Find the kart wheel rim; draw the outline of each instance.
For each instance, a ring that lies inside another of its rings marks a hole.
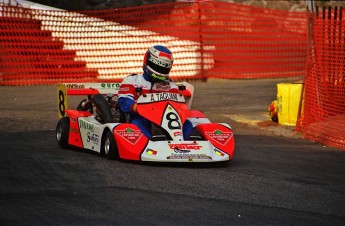
[[[62,136],[62,129],[60,125],[57,129],[56,136],[58,141],[60,141]]]
[[[110,146],[110,141],[111,140],[107,139],[105,141],[104,151],[105,149],[105,154],[108,155],[109,154]]]

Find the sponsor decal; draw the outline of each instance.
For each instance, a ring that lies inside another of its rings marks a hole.
[[[79,127],[80,129],[84,129],[88,130],[92,132],[94,132],[94,128],[93,125],[84,121],[79,121]]]
[[[178,101],[178,97],[176,96],[179,94],[173,93],[168,93],[162,92],[164,93],[159,93],[151,94],[151,102],[165,100],[171,100]]]
[[[121,92],[128,92],[129,91],[129,87],[122,87],[118,90]]]
[[[158,152],[152,149],[147,149],[146,152],[148,155],[156,155],[157,153]]]
[[[171,87],[171,85],[169,83],[161,82],[157,84],[156,85],[156,89],[159,90],[164,90],[169,91]]]
[[[143,135],[140,130],[134,130],[131,128],[127,128],[121,131],[119,130],[114,131],[129,142],[133,144],[136,144],[138,141]]]
[[[91,140],[94,144],[98,145],[99,143],[99,136],[97,134],[93,134],[92,132],[92,135],[89,131],[87,134],[87,142],[91,142]]]
[[[157,59],[153,57],[149,57],[149,58],[148,60],[155,64],[165,68],[172,68],[172,64],[168,62],[164,62],[163,60]]]
[[[79,134],[79,130],[75,128],[71,127],[70,128],[70,132],[74,133]]]
[[[120,86],[120,83],[102,83],[101,86],[103,88],[109,88],[118,90]]]
[[[163,76],[156,75],[155,73],[152,73],[151,77],[156,78],[154,79],[164,81],[166,78]]]
[[[188,160],[197,159],[212,159],[211,157],[206,155],[207,154],[172,154],[166,158],[169,159],[190,159]]]
[[[176,137],[177,136],[182,136],[182,132],[178,131],[179,132],[175,132],[172,134]]]
[[[233,137],[233,133],[231,132],[224,132],[218,129],[212,132],[206,132],[207,135],[214,140],[222,145],[226,145],[227,142]]]
[[[214,149],[214,150],[216,154],[216,155],[221,156],[221,157],[225,155],[223,152],[217,149]]]
[[[66,87],[69,89],[84,89],[85,87],[85,85],[73,84],[66,84]]]
[[[189,150],[185,150],[176,148],[175,147],[174,152],[179,153],[188,153],[191,151]]]
[[[171,149],[176,150],[174,149],[181,150],[199,150],[203,147],[202,146],[197,144],[198,143],[192,143],[188,144],[168,144],[170,148]]]

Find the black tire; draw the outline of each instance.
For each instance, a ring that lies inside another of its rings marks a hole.
[[[62,117],[58,122],[56,128],[56,136],[57,142],[59,145],[61,147],[65,149],[69,148],[69,146],[68,142],[69,136],[70,122],[68,117]]]
[[[107,101],[103,95],[101,94],[97,94],[95,95],[94,95],[92,100],[98,111],[100,115],[99,115],[102,119],[104,123],[112,123],[113,121],[113,120],[109,106]]]
[[[101,153],[101,155],[107,156],[105,157],[112,160],[115,159],[119,159],[119,155],[117,146],[113,134],[109,130],[105,132],[102,138]]]

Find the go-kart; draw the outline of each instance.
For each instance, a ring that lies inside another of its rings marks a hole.
[[[142,94],[137,101],[137,112],[150,121],[152,137],[148,139],[135,124],[130,123],[130,116],[120,111],[117,102],[117,95],[120,83],[68,83],[58,84],[58,92],[59,120],[56,127],[56,133],[57,143],[63,148],[76,148],[85,149],[96,152],[110,159],[116,159],[140,161],[165,162],[213,162],[228,161],[233,158],[234,150],[234,137],[231,127],[225,123],[211,123],[204,114],[196,110],[191,110],[194,89],[191,84],[184,82],[179,84],[180,93],[156,93]],[[68,98],[73,95],[85,95],[87,99],[82,99],[75,110],[68,109]],[[195,129],[184,139],[183,126],[186,120],[191,121]]]

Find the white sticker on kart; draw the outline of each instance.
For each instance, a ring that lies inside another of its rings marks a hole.
[[[170,133],[170,136],[174,138],[174,137],[182,135],[182,125],[181,120],[176,110],[169,104],[168,104],[164,112],[161,124],[162,129],[163,128]]]
[[[171,93],[164,92],[160,93],[153,93],[149,94],[141,95],[138,100],[138,103],[147,103],[158,102],[167,100],[172,101],[184,103],[185,101],[185,100],[184,96],[177,93]]]

